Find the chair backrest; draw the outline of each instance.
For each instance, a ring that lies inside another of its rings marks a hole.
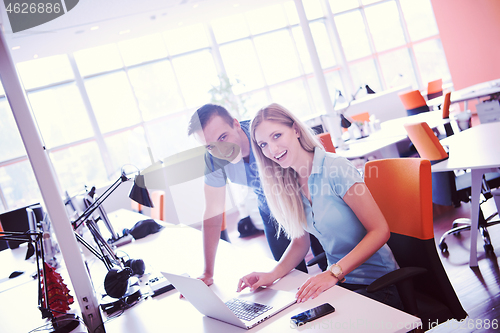
[[[7,241],[3,240],[0,240],[0,251],[4,250],[8,248],[8,244]],[[0,223],[0,232],[3,232],[4,231],[2,227],[1,222]]]
[[[427,91],[427,99],[429,100],[443,95],[442,83],[442,79],[438,79],[433,81],[428,82]]]
[[[419,311],[426,320],[425,325],[429,319],[443,321],[453,318],[460,320],[467,316],[455,292],[441,263],[434,239],[433,224],[432,188],[431,165],[429,160],[418,158],[395,158],[369,161],[365,165],[364,179],[366,184],[386,219],[392,235],[387,243],[400,267],[419,267],[424,268],[428,271],[414,281],[415,289],[427,298],[433,300],[428,304],[436,306],[423,309],[419,306]]]
[[[424,98],[419,90],[414,90],[407,92],[399,93],[399,96],[403,105],[407,111],[408,115],[412,115],[417,114],[423,112],[429,111],[429,108]]]
[[[432,161],[444,159],[448,157],[448,155],[439,141],[435,134],[426,122],[418,122],[420,123],[406,124],[404,126],[411,141],[415,147],[421,158],[424,158]]]
[[[330,133],[320,133],[322,134],[318,134],[317,136],[322,144],[326,151],[329,152],[335,153],[335,148],[333,143],[331,137]]]
[[[392,232],[422,239],[433,239],[432,186],[429,160],[417,158],[371,160],[365,164],[365,171],[364,175],[366,184],[384,215]]]
[[[151,209],[151,218],[160,220],[164,221],[165,219],[164,205],[165,201],[165,192],[161,190],[156,190],[151,193],[151,198],[153,205]]]
[[[369,120],[370,115],[369,112],[364,112],[354,115],[350,116],[354,121],[361,122],[369,121],[370,119]]]
[[[444,119],[448,119],[449,117],[449,113],[451,101],[451,92],[449,92],[445,94],[442,110],[442,118]]]

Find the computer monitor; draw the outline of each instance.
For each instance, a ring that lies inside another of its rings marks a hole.
[[[37,223],[43,220],[44,212],[42,206],[38,203],[24,207],[20,208],[0,214],[0,222],[4,231],[9,232],[26,232],[30,230],[30,226],[28,213],[27,209],[30,208],[35,214]],[[28,241],[7,241],[8,247],[12,249],[18,248],[20,244]]]

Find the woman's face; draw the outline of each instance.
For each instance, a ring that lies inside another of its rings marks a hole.
[[[283,168],[287,168],[297,164],[296,162],[299,154],[303,149],[298,139],[299,137],[299,133],[294,126],[290,127],[280,123],[271,121],[264,121],[255,129],[255,138],[258,145],[266,157],[279,164]]]

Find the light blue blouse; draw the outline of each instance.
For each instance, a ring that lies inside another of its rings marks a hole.
[[[309,192],[311,196],[312,206],[306,197],[302,195],[307,221],[307,231],[318,238],[326,253],[329,265],[336,263],[353,249],[362,239],[366,235],[367,231],[351,209],[342,198],[353,184],[364,181],[358,171],[348,160],[333,153],[328,153],[319,148],[315,148],[312,171],[308,181]],[[397,264],[389,247],[385,244],[363,264],[346,275],[346,283],[367,285],[381,276],[398,268]]]

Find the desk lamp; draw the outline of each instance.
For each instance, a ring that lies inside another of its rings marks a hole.
[[[35,230],[30,230],[26,232],[6,231],[0,231],[0,240],[28,242],[28,250],[26,256],[27,261],[34,253],[36,257],[38,288],[38,306],[42,315],[42,319],[46,318],[50,320],[52,325],[52,332],[69,332],[76,328],[80,323],[76,315],[65,312],[70,309],[68,305],[73,303],[73,299],[59,275],[53,271],[52,267],[45,263],[44,240],[44,232],[40,229],[40,225],[36,225]]]
[[[146,267],[141,259],[124,262],[117,257],[112,247],[114,243],[123,237],[118,235],[114,230],[106,215],[105,211],[101,205],[109,196],[113,192],[123,183],[131,179],[126,174],[122,169],[120,177],[96,199],[94,199],[95,191],[95,186],[90,190],[84,200],[87,206],[84,212],[72,223],[74,230],[77,230],[84,222],[92,235],[97,247],[97,249],[92,246],[81,236],[75,231],[76,239],[83,245],[94,255],[103,262],[108,271],[104,281],[104,287],[108,296],[113,298],[120,299],[125,296],[140,293],[139,288],[132,287],[133,283],[129,279],[133,274],[142,275]],[[153,207],[148,191],[145,186],[144,181],[144,177],[139,173],[135,178],[134,183],[129,194],[131,199],[147,207]],[[96,224],[97,220],[93,218],[93,214],[98,208],[100,211],[100,218],[106,225],[112,236],[107,242],[102,236]]]

